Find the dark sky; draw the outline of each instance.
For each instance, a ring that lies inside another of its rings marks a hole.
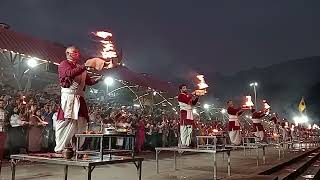
[[[66,44],[75,44],[83,48],[92,49],[88,36],[89,32],[99,29],[109,29],[114,35],[117,45],[122,47],[125,55],[125,63],[132,69],[138,72],[145,72],[153,74],[164,79],[177,78],[185,78],[184,72],[221,72],[225,74],[229,74],[256,66],[261,67],[301,57],[319,55],[320,41],[320,0],[284,0],[280,1],[262,0],[237,0],[232,1],[224,0],[140,0],[50,0],[1,0],[0,9],[0,21],[11,25],[12,29],[46,39]]]

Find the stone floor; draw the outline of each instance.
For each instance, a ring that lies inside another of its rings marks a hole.
[[[177,165],[178,169],[177,172],[173,170],[173,153],[161,152],[160,155],[160,173],[156,174],[155,161],[155,154],[150,152],[141,156],[146,159],[143,163],[142,176],[142,180],[204,180],[213,179],[213,166],[212,157],[208,154],[191,154],[179,156]],[[257,166],[256,161],[255,151],[252,150],[252,154],[247,153],[247,156],[244,156],[243,150],[231,151],[231,174],[235,176],[252,175],[256,174],[279,163],[302,153],[303,152],[286,152],[285,157],[278,161],[278,151],[271,147],[266,148],[266,164],[262,165],[262,158],[259,160],[261,165]],[[63,166],[43,164],[33,163],[18,165],[16,171],[16,180],[59,180],[63,179]],[[92,180],[133,180],[138,178],[135,166],[132,164],[119,164],[96,168],[93,172]],[[219,179],[227,178],[227,160],[222,158],[222,154],[217,154],[218,176]],[[86,173],[85,169],[78,167],[69,167],[69,180],[77,180],[86,179]],[[9,166],[6,166],[2,168],[1,180],[7,180],[11,179],[11,170]],[[260,155],[262,155],[262,151],[260,151]]]

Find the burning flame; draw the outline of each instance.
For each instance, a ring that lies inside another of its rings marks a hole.
[[[266,102],[268,101],[264,100],[263,99],[264,109],[268,110],[272,107]]]
[[[103,39],[103,40],[99,41],[102,43],[103,47],[102,51],[101,52],[102,57],[106,59],[115,58],[117,57],[117,54],[113,43],[111,37],[112,37],[112,33],[103,31],[98,31],[93,33],[94,35]]]
[[[108,37],[112,37],[112,33],[107,32],[103,31],[98,31],[94,33],[95,35],[104,39],[106,39]]]
[[[203,75],[198,75],[196,76],[197,78],[200,82],[197,84],[199,89],[205,89],[209,87],[207,83],[206,83]]]
[[[251,109],[254,105],[252,101],[252,100],[251,96],[246,96],[246,101],[244,105],[243,104],[243,108],[247,108]]]

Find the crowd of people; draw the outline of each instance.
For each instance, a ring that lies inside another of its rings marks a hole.
[[[6,133],[1,142],[5,143],[5,150],[3,151],[8,158],[10,154],[31,152],[54,152],[55,144],[55,132],[57,113],[60,103],[60,99],[58,95],[54,95],[44,92],[35,90],[31,90],[27,92],[17,90],[9,86],[3,86],[0,92],[0,107],[5,113],[1,126]],[[179,116],[173,111],[155,109],[151,112],[132,106],[119,106],[88,101],[89,119],[89,130],[97,132],[103,131],[102,127],[112,126],[117,127],[125,127],[129,132],[136,135],[136,151],[140,152],[143,150],[151,150],[155,147],[162,146],[177,146],[179,139]],[[196,133],[206,133],[214,129],[212,123],[205,124],[200,122]],[[120,139],[113,143],[119,148],[131,148],[126,140]],[[98,143],[93,141],[85,144],[96,147]]]
[[[0,126],[5,133],[1,133],[0,138],[0,142],[4,144],[5,150],[0,150],[0,153],[4,153],[8,159],[10,154],[32,152],[54,152],[55,144],[55,132],[57,113],[60,104],[58,95],[50,95],[44,92],[33,90],[26,92],[22,91],[18,91],[8,86],[3,86],[0,92]],[[96,132],[104,131],[102,129],[109,126],[126,128],[128,132],[136,135],[136,140],[135,145],[137,154],[143,150],[150,150],[160,146],[177,146],[179,142],[180,131],[179,116],[173,111],[158,109],[151,111],[146,111],[133,106],[118,106],[88,101],[89,119],[89,130]],[[195,125],[192,138],[196,135],[207,135],[222,132],[227,132],[227,126],[221,121],[213,121],[205,123],[199,121],[199,117],[195,116]],[[131,145],[125,138],[120,138],[112,143],[118,148],[129,149]],[[87,140],[86,147],[90,146],[97,147],[99,143],[94,141]],[[288,126],[289,130],[292,127]],[[248,133],[244,131],[241,133]]]

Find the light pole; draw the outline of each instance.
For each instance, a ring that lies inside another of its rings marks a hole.
[[[253,87],[254,93],[255,108],[256,110],[257,108],[257,95],[256,88],[258,85],[258,83],[256,82],[252,82],[251,84],[250,82],[250,87]]]
[[[27,90],[31,89],[31,75],[32,77],[31,71],[32,69],[41,64],[47,63],[45,62],[39,63],[37,59],[36,61],[36,58],[31,58],[27,60],[27,65],[29,68],[22,73],[25,74],[28,72],[29,72],[29,77],[28,75],[27,83],[25,87],[25,91],[29,91]]]
[[[110,86],[114,83],[114,79],[111,77],[109,76],[104,79],[104,83],[106,84],[107,88],[106,93],[107,91],[107,95],[108,97],[109,90],[109,86]]]

